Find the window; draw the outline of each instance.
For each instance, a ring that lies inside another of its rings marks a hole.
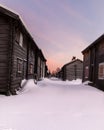
[[[89,51],[85,53],[84,54],[84,59],[85,61],[89,60]]]
[[[22,73],[23,66],[22,63],[23,63],[22,59],[17,58],[17,71],[18,73]]]
[[[104,43],[102,42],[99,46],[99,55],[100,55],[104,54]]]
[[[23,35],[20,31],[20,35],[19,44],[22,48],[23,46]]]
[[[89,67],[87,65],[85,68],[85,78],[88,78],[89,74]]]
[[[30,55],[33,59],[34,54],[31,48],[30,53]]]
[[[98,79],[104,79],[104,62],[102,63],[100,63],[99,66],[98,75]]]
[[[33,64],[30,64],[30,74],[33,74]]]
[[[20,33],[19,29],[16,29],[16,35],[15,39],[18,44],[19,44],[19,41]]]
[[[22,48],[23,46],[23,35],[19,30],[18,28],[16,31],[16,41]]]

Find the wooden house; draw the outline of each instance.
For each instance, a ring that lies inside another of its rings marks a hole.
[[[63,79],[61,80],[68,80],[72,81],[70,80],[82,79],[83,64],[83,62],[81,60],[77,59],[76,59],[74,60],[73,60],[70,62],[64,65],[59,73],[59,77]]]
[[[90,45],[85,49],[82,51],[83,55],[83,61],[84,59],[83,66],[83,82],[88,80],[92,82],[92,85],[100,89],[104,90],[104,34],[101,36]]]
[[[49,66],[45,65],[45,77],[49,77],[48,76],[49,71],[48,73],[48,67]]]
[[[45,69],[46,64],[46,60],[44,56],[42,51],[40,50],[42,49],[39,49],[37,55],[37,61],[36,66],[37,64],[37,72],[36,70],[38,80],[41,80],[44,76],[45,78],[45,71],[46,67]]]
[[[23,79],[27,79],[34,78],[34,75],[39,76],[37,72],[38,65],[37,64],[38,58],[39,56],[44,63],[45,65],[46,61],[45,58],[43,59],[44,56],[43,55],[39,55],[40,50],[29,33],[25,27],[23,23],[18,15],[2,7],[0,7],[0,93],[4,93],[8,95],[12,94],[16,94],[16,90],[18,90],[21,86],[21,82]],[[42,51],[41,52],[42,54]]]

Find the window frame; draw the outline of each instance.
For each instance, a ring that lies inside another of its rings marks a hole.
[[[23,35],[21,31],[20,33],[19,44],[22,48],[23,46]]]
[[[15,41],[22,47],[23,47],[23,43],[24,39],[23,33],[18,29],[16,30],[16,34]]]
[[[100,62],[98,67],[98,78],[99,80],[104,80],[104,62],[101,63]],[[103,69],[101,70],[101,69]],[[101,68],[102,67],[102,68]]]
[[[23,59],[19,58],[17,58],[17,72],[18,74],[22,74],[23,66]],[[19,67],[19,65],[20,65],[20,66]]]
[[[88,79],[89,75],[89,66],[85,66],[85,78]]]
[[[33,63],[30,63],[29,68],[29,74],[33,74],[34,72],[34,68]]]
[[[104,43],[102,42],[101,42],[98,48],[99,54],[99,55],[103,55],[104,53],[103,54],[104,50]]]

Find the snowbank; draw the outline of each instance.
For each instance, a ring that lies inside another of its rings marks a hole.
[[[23,81],[22,85],[25,85],[24,86],[21,92],[16,96],[12,96],[8,97],[4,96],[0,96],[0,130],[104,130],[104,98],[104,93],[101,91],[92,87],[82,84],[80,80],[70,82],[68,81],[61,81],[57,79],[45,79],[41,81],[36,85],[35,85],[33,80],[26,81]]]

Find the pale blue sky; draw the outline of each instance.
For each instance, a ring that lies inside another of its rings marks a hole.
[[[29,31],[32,36],[36,42],[38,46],[42,49],[44,54],[48,61],[47,62],[48,65],[50,70],[54,70],[58,67],[62,66],[71,60],[72,56],[76,56],[78,58],[82,59],[82,56],[81,51],[95,40],[101,35],[104,33],[104,18],[103,14],[104,10],[104,1],[102,0],[50,0],[0,0],[0,4],[6,6],[20,15]]]

